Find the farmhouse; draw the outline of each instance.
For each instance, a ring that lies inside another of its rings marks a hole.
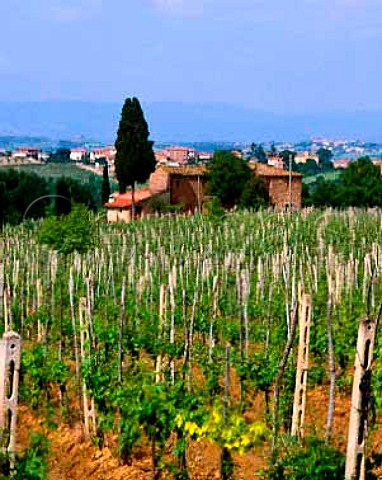
[[[288,207],[290,203],[295,208],[301,208],[302,184],[302,175],[298,173],[294,172],[289,173],[289,171],[279,168],[255,162],[249,162],[249,166],[251,167],[255,174],[262,178],[267,188],[270,200],[272,204],[275,208],[283,208]]]
[[[199,166],[181,166],[175,167],[161,166],[152,173],[149,180],[149,187],[135,191],[135,214],[137,217],[153,213],[152,203],[151,199],[167,194],[170,204],[174,205],[179,204],[183,205],[184,211],[193,211],[197,208],[201,208],[204,196],[206,179],[206,171],[205,167]],[[113,194],[110,198],[109,202],[104,205],[107,207],[107,216],[108,222],[131,221],[132,197],[132,192],[129,191],[123,194]]]
[[[206,174],[206,167],[202,166],[196,166],[187,165],[174,167],[164,166],[157,169],[151,174],[149,182],[151,190],[156,193],[167,191],[169,192],[171,204],[182,204],[185,211],[192,211],[196,208],[200,209],[203,203],[203,199],[205,194]]]
[[[207,167],[203,165],[194,166],[190,165],[172,167],[168,166],[160,166],[151,174],[148,187],[140,190],[135,190],[135,209],[136,217],[152,213],[151,199],[156,196],[167,194],[170,204],[174,205],[178,204],[183,205],[183,210],[188,212],[202,209],[206,195],[206,177]],[[254,173],[264,179],[272,205],[278,208],[286,208],[291,201],[293,207],[301,208],[302,175],[294,172],[290,176],[288,171],[278,168],[254,162],[248,162]],[[123,194],[113,194],[106,206],[108,211],[107,216],[109,222],[126,221],[131,221],[132,196],[130,191]]]
[[[127,192],[122,194],[118,193],[111,196],[108,203],[104,204],[107,208],[107,221],[110,223],[122,221],[130,222],[132,217],[132,191]],[[136,190],[134,195],[135,213],[136,217],[143,216],[151,212],[148,201],[150,199],[154,196],[149,188],[138,190]]]
[[[80,148],[75,148],[71,149],[70,156],[70,160],[76,162],[82,162],[84,159],[87,153],[88,153],[86,149],[84,148],[78,147]]]

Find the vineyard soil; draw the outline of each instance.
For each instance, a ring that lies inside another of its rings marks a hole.
[[[43,426],[44,421],[35,416],[29,407],[21,406],[19,412],[19,425],[18,438],[19,450],[27,447],[30,430],[46,432],[51,444],[51,454],[49,460],[49,480],[82,480],[86,479],[103,480],[152,480],[151,461],[148,448],[138,448],[135,455],[131,466],[120,466],[113,452],[116,438],[109,437],[110,447],[97,448],[89,442],[84,441],[82,427],[80,423],[71,428],[65,424],[52,431]],[[188,460],[191,474],[190,480],[219,480],[218,467],[219,450],[212,443],[204,442],[191,442],[188,452]],[[325,432],[325,425],[328,396],[328,386],[320,386],[309,392],[308,398],[307,421],[307,433],[323,436]],[[267,466],[267,456],[269,452],[269,446],[256,448],[244,455],[235,455],[236,469],[235,480],[247,480],[264,478],[258,471]],[[350,395],[338,394],[335,412],[334,429],[334,444],[345,453],[346,445],[350,400]],[[371,451],[382,451],[382,425],[379,421],[373,429],[371,436]],[[256,409],[248,412],[252,419],[259,415],[258,407],[262,410],[262,400],[259,394],[255,400]]]
[[[1,333],[10,329],[20,334],[23,342],[19,385],[20,411],[17,434],[19,450],[27,446],[29,433],[43,429],[50,440],[49,475],[50,480],[105,480],[189,478],[193,480],[219,479],[219,455],[223,470],[235,480],[263,478],[258,471],[267,466],[271,445],[289,461],[304,462],[303,470],[321,460],[319,472],[337,471],[329,480],[342,478],[343,454],[324,446],[327,422],[330,434],[331,417],[328,413],[329,380],[336,389],[331,445],[345,453],[357,336],[361,318],[377,318],[382,298],[382,216],[380,210],[352,210],[344,211],[308,209],[296,212],[233,212],[223,215],[172,216],[147,218],[125,225],[108,225],[84,211],[73,220],[72,216],[5,228],[0,235],[0,303]],[[369,418],[368,457],[382,451],[382,345],[378,337],[373,348],[367,343],[368,359],[374,358],[355,391],[362,394],[362,418]],[[286,442],[291,425],[297,370],[300,384],[295,404],[305,435],[314,436],[311,443]],[[307,358],[298,370],[301,343]],[[311,330],[299,327],[308,316]],[[307,390],[305,418],[302,411]]]

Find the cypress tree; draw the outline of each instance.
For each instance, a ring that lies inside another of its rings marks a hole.
[[[105,164],[103,170],[103,179],[102,184],[101,195],[102,203],[104,204],[108,202],[110,195],[111,192],[109,178],[108,170],[108,166],[109,165]]]
[[[153,142],[149,140],[149,130],[139,100],[135,97],[126,99],[123,107],[115,144],[116,149],[115,168],[116,176],[119,183],[119,189],[120,193],[126,192],[127,187],[130,186],[132,190],[132,215],[134,218],[134,197],[135,183],[138,182],[142,183],[146,181],[151,173],[155,168],[155,159],[153,149]]]
[[[6,193],[6,185],[4,181],[0,181],[0,230],[4,223],[5,225],[6,213],[7,196]]]
[[[55,216],[68,215],[71,211],[71,198],[70,189],[68,183],[64,177],[62,177],[57,180],[56,185],[55,211]]]

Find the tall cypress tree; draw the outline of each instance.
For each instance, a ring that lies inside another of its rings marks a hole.
[[[71,198],[70,189],[68,183],[64,177],[62,177],[57,180],[56,184],[55,211],[55,216],[68,215],[71,211]]]
[[[4,223],[5,225],[6,213],[7,198],[6,191],[6,185],[4,181],[0,181],[0,230]]]
[[[139,182],[143,183],[147,180],[150,174],[155,168],[155,158],[153,150],[153,142],[149,140],[149,130],[139,100],[135,97],[126,99],[123,107],[115,144],[116,149],[115,168],[116,176],[119,183],[119,189],[120,193],[126,192],[127,187],[130,186],[132,190],[132,215],[134,218],[134,199],[135,183]]]
[[[103,204],[108,202],[109,200],[110,194],[111,192],[109,179],[108,168],[108,164],[105,164],[103,170],[103,178],[101,192],[101,196],[102,202]]]

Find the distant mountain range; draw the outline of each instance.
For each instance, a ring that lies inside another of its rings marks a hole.
[[[174,102],[142,103],[151,133],[151,138],[158,143],[169,142],[223,142],[296,141],[310,138],[314,136],[382,141],[382,112],[317,113],[307,114],[276,114],[259,111],[248,108],[217,103],[205,104],[198,104]],[[55,139],[67,139],[76,142],[90,141],[107,143],[114,142],[122,105],[117,103],[61,101],[49,102],[0,102],[0,135],[34,136]]]

